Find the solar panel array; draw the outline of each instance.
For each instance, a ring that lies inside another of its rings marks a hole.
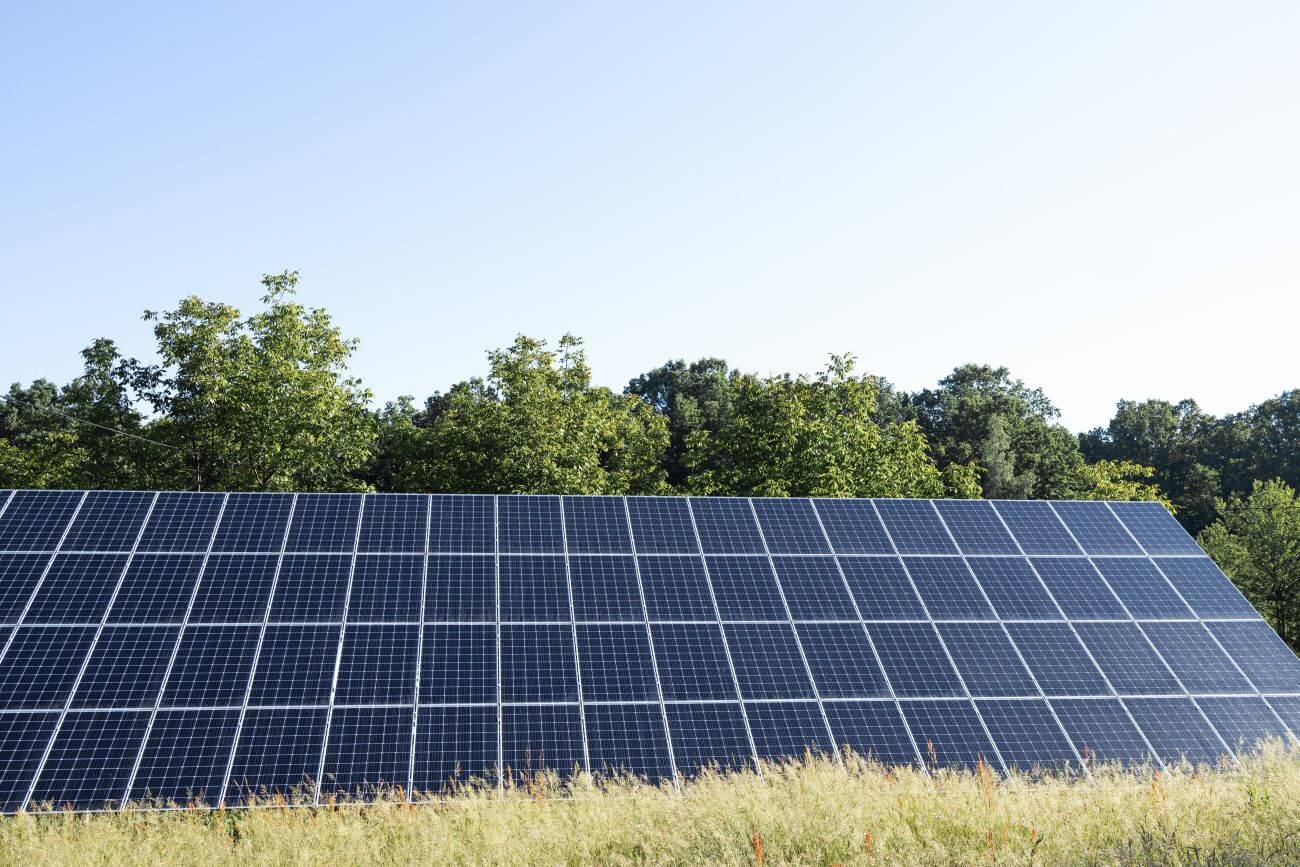
[[[655,781],[686,779],[708,764],[737,769],[813,751],[837,755],[844,745],[889,764],[1081,771],[1095,761],[1168,763],[1229,760],[1263,738],[1300,732],[1300,662],[1163,508],[1149,503],[601,497],[0,491],[0,810],[106,809],[141,800],[236,805],[273,794],[308,803],[385,787],[426,798],[469,776],[500,782],[537,770],[633,773]]]

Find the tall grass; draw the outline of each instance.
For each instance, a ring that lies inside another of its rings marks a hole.
[[[990,773],[944,773],[931,778],[910,769],[888,769],[851,758],[846,768],[824,758],[769,768],[761,779],[757,774],[704,775],[676,792],[625,781],[560,783],[546,779],[504,793],[472,788],[435,804],[412,806],[396,802],[315,808],[267,807],[247,810],[28,815],[0,819],[0,857],[8,864],[185,863],[192,865],[312,863],[527,863],[936,864],[1117,863],[1230,864],[1300,863],[1300,752],[1274,745],[1239,767],[1165,772],[1098,770],[1091,779],[1000,779]]]

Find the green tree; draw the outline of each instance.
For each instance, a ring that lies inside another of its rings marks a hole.
[[[686,484],[692,493],[767,496],[941,496],[945,491],[945,480],[958,489],[950,493],[972,495],[973,471],[955,471],[945,477],[929,457],[925,438],[913,421],[881,425],[875,421],[877,387],[874,377],[853,375],[854,361],[850,355],[832,356],[828,368],[814,377],[760,377],[748,375],[737,378],[730,420],[718,431],[697,430],[688,437],[686,462],[691,471]]]
[[[1300,648],[1300,504],[1295,491],[1282,480],[1255,481],[1248,497],[1236,495],[1218,502],[1218,519],[1199,534],[1198,541],[1281,636],[1294,648]]]
[[[486,379],[464,382],[430,400],[423,429],[409,406],[397,410],[388,435],[403,442],[404,456],[395,475],[399,489],[465,492],[613,494],[666,492],[667,488],[662,464],[669,439],[667,421],[641,398],[591,386],[591,374],[580,339],[567,334],[559,341],[558,352],[548,350],[545,342],[520,335],[511,347],[488,352],[490,372]]]
[[[1172,511],[1175,507],[1163,495],[1158,485],[1146,481],[1154,476],[1153,468],[1128,461],[1115,461],[1101,460],[1090,464],[1081,465],[1078,472],[1072,498],[1079,499],[1122,501],[1142,500],[1160,502]]]
[[[145,319],[154,323],[161,365],[125,364],[133,383],[161,417],[151,432],[183,453],[175,484],[221,490],[355,490],[364,487],[357,474],[370,459],[376,428],[367,408],[370,392],[345,372],[357,341],[345,339],[325,310],[307,308],[293,300],[298,272],[264,276],[263,309],[245,318],[235,307],[187,296],[173,312],[146,312]]]
[[[668,481],[674,487],[683,487],[690,471],[687,461],[687,442],[692,435],[701,431],[716,433],[730,420],[740,373],[729,370],[726,361],[720,358],[704,358],[688,364],[682,360],[672,360],[630,381],[624,393],[640,397],[667,420],[671,437],[664,462]]]

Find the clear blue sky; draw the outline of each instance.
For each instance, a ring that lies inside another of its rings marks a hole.
[[[252,306],[261,273],[299,268],[303,300],[327,307],[362,346],[353,366],[381,398],[425,393],[484,370],[483,352],[522,333],[553,337],[567,330],[586,337],[598,381],[613,386],[669,358],[720,354],[742,369],[814,371],[830,351],[849,351],[906,389],[929,385],[962,361],[998,362],[1050,394],[1075,430],[1105,422],[1117,398],[1192,397],[1221,413],[1300,385],[1296,336],[1300,258],[1300,3],[568,3],[167,4],[11,3],[0,16],[0,382],[75,376],[79,349],[101,334],[140,356],[152,345],[139,311],[170,306],[185,293]]]

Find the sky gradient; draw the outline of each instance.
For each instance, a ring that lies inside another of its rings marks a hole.
[[[434,391],[485,370],[484,351],[523,333],[553,338],[568,330],[586,338],[597,382],[615,387],[669,358],[720,355],[744,370],[814,372],[829,353],[847,351],[906,390],[928,386],[963,361],[1003,364],[1050,395],[1075,431],[1105,423],[1118,399],[1195,397],[1210,412],[1233,411],[1300,384],[1295,338],[1300,299],[1300,3],[664,4],[305,3],[11,4],[0,17],[0,322],[0,383],[75,376],[79,350],[97,336],[112,336],[127,354],[147,356],[153,341],[139,314],[192,293],[252,308],[261,273],[300,269],[302,301],[329,309],[361,346],[353,368],[382,399]]]

